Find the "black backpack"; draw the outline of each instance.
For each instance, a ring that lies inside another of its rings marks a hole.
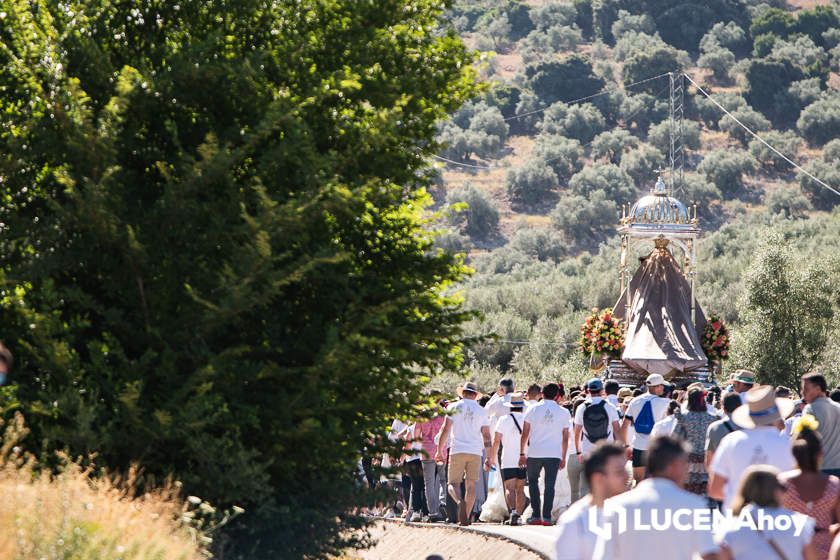
[[[606,402],[603,400],[596,404],[588,403],[584,403],[583,422],[584,434],[591,443],[594,443],[609,436],[609,416],[605,408]]]

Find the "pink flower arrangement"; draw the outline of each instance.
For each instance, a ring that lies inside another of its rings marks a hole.
[[[724,360],[728,359],[730,352],[730,335],[727,327],[719,315],[712,313],[708,319],[701,337],[701,343],[704,351],[710,360]]]
[[[610,307],[601,311],[594,307],[591,314],[585,320],[581,330],[581,337],[579,343],[582,351],[585,355],[590,356],[595,353],[604,353],[614,356],[620,356],[624,346],[624,327],[623,322],[613,316],[613,311]]]

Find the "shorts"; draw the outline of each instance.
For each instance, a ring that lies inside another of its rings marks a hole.
[[[632,450],[632,465],[634,468],[641,467],[646,467],[646,457],[647,453],[646,450],[642,450],[634,448]]]
[[[448,476],[449,483],[459,483],[462,479],[470,481],[478,481],[481,468],[481,455],[470,454],[466,453],[456,453],[450,455],[449,459]]]
[[[502,468],[501,471],[503,481],[514,479],[525,480],[526,476],[527,468]]]

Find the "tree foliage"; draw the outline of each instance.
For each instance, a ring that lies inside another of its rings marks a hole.
[[[57,449],[85,457],[96,451],[98,462],[118,471],[139,460],[149,484],[175,475],[189,491],[224,507],[239,504],[248,510],[220,541],[232,545],[225,558],[316,558],[339,553],[361,522],[350,513],[360,499],[354,483],[358,454],[389,417],[418,410],[426,374],[459,366],[460,325],[467,315],[445,289],[466,271],[453,256],[434,250],[423,217],[436,122],[476,94],[471,55],[450,31],[437,32],[442,7],[435,1],[359,3],[335,0],[268,3],[244,0],[232,5],[201,2],[33,2],[2,1],[0,68],[0,190],[3,196],[2,265],[4,337],[18,355],[16,386],[2,390],[4,410],[22,409],[32,433],[25,444],[50,460]]]
[[[448,192],[446,201],[450,205],[458,205],[464,207],[455,209],[450,218],[453,224],[459,227],[460,232],[475,238],[485,238],[494,234],[497,230],[499,222],[499,212],[485,192],[468,183],[462,187]]]
[[[762,383],[796,386],[801,376],[817,364],[828,342],[827,337],[833,316],[832,293],[827,274],[812,260],[795,256],[789,241],[775,231],[764,237],[746,274],[743,293],[738,304],[742,325],[738,332],[743,341],[738,345],[740,361],[757,372]]]
[[[526,65],[525,72],[527,83],[536,95],[544,104],[549,105],[558,101],[569,101],[594,94],[604,88],[604,82],[594,74],[590,61],[580,55],[575,54],[565,56],[558,60]]]
[[[550,166],[538,158],[532,158],[516,168],[509,171],[507,175],[507,193],[514,203],[532,207],[538,205],[543,204],[553,198],[553,194],[558,185],[559,179]]]
[[[834,95],[819,99],[805,108],[800,115],[796,123],[797,128],[805,139],[813,145],[821,145],[840,136],[840,96]]]
[[[707,179],[716,185],[724,195],[730,197],[735,195],[743,186],[743,175],[753,170],[754,166],[753,160],[748,155],[738,152],[732,152],[728,150],[718,149],[708,153],[698,167],[698,172],[705,175]]]

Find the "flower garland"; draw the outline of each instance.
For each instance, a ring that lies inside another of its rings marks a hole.
[[[599,312],[597,308],[593,308],[592,313],[585,320],[581,330],[580,346],[583,354],[590,357],[597,353],[606,353],[613,356],[620,356],[624,346],[624,331],[623,322],[613,316],[613,311],[610,307]]]
[[[729,331],[723,320],[718,314],[712,313],[706,323],[701,339],[701,343],[704,351],[710,360],[724,360],[728,359],[730,351],[730,338]]]

